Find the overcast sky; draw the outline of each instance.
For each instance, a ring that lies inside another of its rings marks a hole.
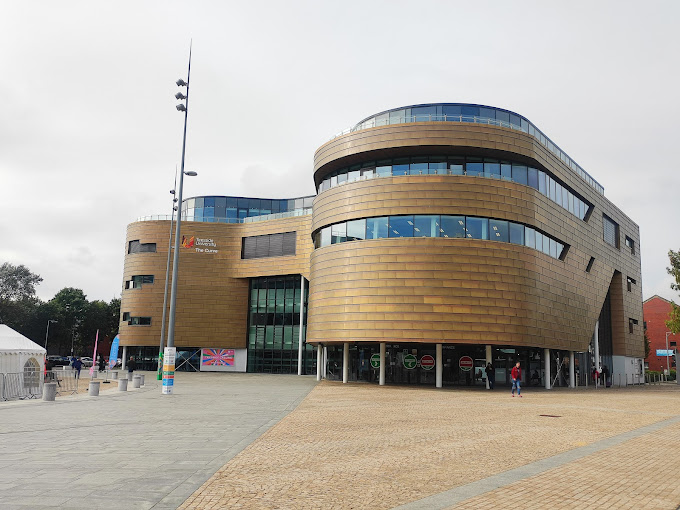
[[[680,2],[411,1],[258,2],[140,1],[93,2],[4,0],[0,17],[0,235],[0,261],[26,265],[44,278],[37,295],[47,300],[66,285],[83,289],[90,300],[120,297],[126,225],[142,215],[170,213],[175,165],[180,162],[183,116],[175,110],[176,79],[185,77],[190,38],[194,38],[186,167],[200,174],[185,181],[185,197],[206,194],[283,198],[313,194],[312,165],[314,150],[335,134],[369,115],[390,108],[425,102],[474,102],[510,109],[527,117],[605,187],[605,195],[640,225],[644,298],[657,294],[678,301],[666,271],[668,249],[680,250],[680,176],[677,149],[680,132],[678,49]]]

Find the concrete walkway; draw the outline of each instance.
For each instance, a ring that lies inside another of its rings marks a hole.
[[[317,382],[312,377],[276,376],[257,374],[219,374],[177,373],[175,395],[162,396],[154,373],[147,373],[145,388],[124,393],[113,390],[94,398],[83,395],[61,398],[54,402],[30,401],[0,403],[0,506],[3,510],[51,508],[146,509],[175,509],[222,466],[297,406]]]

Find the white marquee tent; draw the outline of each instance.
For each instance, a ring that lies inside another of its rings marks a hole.
[[[4,324],[0,324],[0,373],[21,373],[27,370],[38,371],[42,373],[44,369],[46,350],[42,347]]]

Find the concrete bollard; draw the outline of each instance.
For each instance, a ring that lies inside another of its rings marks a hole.
[[[141,378],[139,375],[135,375],[132,380],[133,382],[132,387],[135,388],[140,388],[141,382]]]
[[[55,383],[45,383],[43,386],[43,401],[55,401],[57,384]]]
[[[128,381],[126,378],[122,378],[118,380],[118,390],[121,391],[127,391]]]
[[[118,378],[118,371],[112,371],[111,374],[111,379],[113,380],[117,380]]]
[[[141,374],[139,375],[141,378],[141,386],[144,386],[145,384],[145,374]]]
[[[88,395],[91,396],[99,396],[100,386],[100,382],[98,381],[90,381],[88,389]]]
[[[127,375],[127,379],[128,381],[132,381],[133,379],[133,372],[128,372]]]

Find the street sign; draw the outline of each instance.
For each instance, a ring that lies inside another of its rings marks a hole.
[[[376,369],[380,368],[380,354],[373,354],[370,359],[370,363],[372,367],[372,368]]]
[[[420,363],[421,367],[425,370],[431,370],[435,365],[435,359],[430,355],[425,355],[421,357]]]
[[[417,365],[417,358],[412,354],[405,354],[403,360],[403,364],[406,369],[414,369]]]
[[[473,369],[474,363],[472,358],[468,356],[462,356],[459,361],[459,365],[460,369],[464,371],[469,371]]]
[[[162,394],[172,394],[174,386],[174,377],[176,353],[176,347],[165,347],[164,351],[163,360]]]

